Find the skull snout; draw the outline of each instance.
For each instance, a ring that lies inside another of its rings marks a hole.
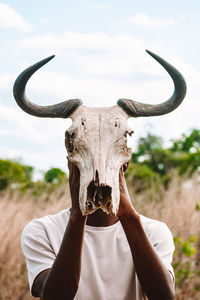
[[[111,195],[112,191],[112,188],[106,184],[102,183],[99,183],[99,179],[98,172],[96,169],[95,179],[91,181],[87,188],[87,193],[86,210],[86,214],[91,213],[100,208],[104,210],[106,213],[111,214],[112,212],[112,199]]]

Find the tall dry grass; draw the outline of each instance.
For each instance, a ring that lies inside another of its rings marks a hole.
[[[20,245],[20,234],[26,224],[31,220],[49,214],[55,213],[70,206],[69,190],[64,184],[50,194],[43,193],[40,197],[36,198],[29,192],[23,195],[19,192],[7,191],[0,195],[0,289],[0,300],[28,300],[33,299],[30,295],[28,285],[26,268]],[[148,199],[148,194],[135,195],[134,191],[130,185],[130,193],[136,208],[140,213],[152,218],[158,219],[167,223],[171,230],[174,236],[179,236],[187,240],[190,235],[199,236],[200,230],[200,211],[195,210],[196,203],[200,200],[200,185],[196,176],[190,180],[181,183],[178,178],[174,179],[169,189],[164,192],[161,200],[153,201]],[[177,288],[176,300],[193,300],[200,299],[200,291],[194,292],[194,288],[198,283],[198,278],[190,279]],[[200,271],[200,263],[198,266],[198,258],[200,262],[200,251],[190,258],[192,264],[197,264],[196,268]]]
[[[31,192],[27,193],[23,195],[19,192],[7,191],[1,194],[0,203],[0,278],[0,300],[24,300],[35,299],[30,296],[28,284],[26,267],[20,244],[20,236],[23,229],[28,222],[35,218],[38,218],[48,214],[54,214],[67,207],[69,207],[69,197],[68,190],[64,185],[51,194],[43,193],[38,199],[33,196]]]
[[[138,211],[146,216],[165,222],[170,229],[174,237],[181,239],[181,245],[175,243],[176,248],[173,265],[178,267],[175,271],[177,284],[176,289],[176,300],[200,300],[200,210],[197,209],[197,204],[200,203],[200,184],[198,175],[194,175],[193,178],[183,181],[180,177],[175,176],[168,190],[163,192],[161,197],[157,195],[153,198],[162,199],[154,201],[148,199],[148,194],[141,194],[140,196],[134,195],[134,190],[132,193],[133,204],[135,203],[135,207]],[[185,255],[182,249],[184,245],[191,247],[195,246],[194,253],[190,255]],[[195,244],[188,242],[191,236],[194,241],[196,239]],[[151,196],[156,191],[152,191]]]
[[[135,195],[133,190],[132,192],[132,196],[133,204],[135,200],[135,206],[137,210],[146,216],[160,220],[167,223],[171,230],[174,236],[180,236],[186,238],[191,235],[200,233],[200,212],[195,209],[197,204],[200,200],[200,184],[199,179],[196,174],[193,178],[183,181],[176,175],[170,185],[169,189],[163,192],[159,198],[161,198],[160,200],[154,201],[148,199],[148,194]]]

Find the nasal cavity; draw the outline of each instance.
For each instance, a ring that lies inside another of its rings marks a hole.
[[[94,185],[97,187],[99,186],[99,175],[97,169],[95,173]]]
[[[95,177],[95,181],[99,179],[98,169],[97,171],[96,169]]]

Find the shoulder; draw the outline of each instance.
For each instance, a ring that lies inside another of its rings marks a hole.
[[[53,215],[48,215],[39,219],[35,219],[28,223],[25,227],[22,233],[21,237],[21,241],[22,251],[26,259],[26,263],[28,271],[29,284],[31,288],[35,278],[39,274],[43,271],[51,268],[59,249],[62,239],[66,225],[69,219],[70,213],[69,209],[65,210]]]
[[[142,224],[144,227],[148,232],[149,233],[151,233],[156,230],[167,231],[165,230],[170,231],[168,227],[164,222],[154,219],[152,219],[142,215],[140,215],[140,219],[142,223]]]
[[[45,226],[57,225],[61,223],[65,223],[68,221],[70,214],[70,209],[65,209],[56,214],[52,214],[44,216],[40,218],[35,219],[31,221],[25,226],[24,231],[26,231],[30,229],[33,229],[34,227]]]
[[[168,240],[173,240],[172,234],[166,223],[153,219],[140,215],[140,219],[146,233],[148,237],[152,240],[157,242],[159,239],[159,241]]]
[[[172,265],[173,253],[175,249],[172,234],[167,225],[163,222],[145,217],[144,216],[140,216],[141,221],[145,231],[154,248],[162,261],[165,265],[172,275],[174,281],[174,271]]]
[[[65,228],[68,222],[70,214],[70,210],[69,209],[65,209],[56,214],[51,215],[47,215],[41,218],[35,219],[29,222],[24,228],[22,232],[21,239],[22,243],[27,240],[30,241],[34,239],[40,238],[41,236],[48,235],[49,232],[52,232],[52,234],[59,233],[57,232],[62,232]]]

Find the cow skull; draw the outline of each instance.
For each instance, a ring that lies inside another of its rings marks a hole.
[[[131,149],[127,147],[127,135],[131,135],[134,132],[127,126],[127,120],[129,117],[152,116],[162,115],[170,112],[180,105],[185,96],[186,90],[186,84],[182,75],[172,66],[163,59],[150,51],[146,51],[164,67],[171,77],[174,83],[174,92],[168,100],[160,104],[154,105],[141,103],[128,99],[119,99],[116,106],[99,108],[92,108],[82,105],[82,101],[78,99],[69,100],[50,106],[39,106],[29,101],[25,94],[26,83],[32,75],[36,71],[55,56],[49,57],[33,65],[21,73],[16,80],[14,86],[14,96],[17,103],[25,112],[38,117],[65,118],[72,118],[72,124],[65,134],[65,143],[69,160],[77,165],[80,171],[80,182],[79,205],[83,215],[91,214],[99,208],[103,209],[106,213],[116,215],[118,208],[120,199],[119,190],[119,170],[122,165],[130,160],[131,154]]]
[[[83,214],[91,213],[100,207],[106,212],[116,214],[119,203],[119,180],[118,176],[120,167],[125,163],[129,161],[132,153],[131,149],[127,147],[127,134],[131,135],[133,132],[128,126],[127,122],[128,116],[119,106],[108,107],[104,108],[92,108],[81,105],[71,116],[72,120],[72,125],[66,132],[66,145],[69,160],[77,165],[80,171],[80,207]]]

